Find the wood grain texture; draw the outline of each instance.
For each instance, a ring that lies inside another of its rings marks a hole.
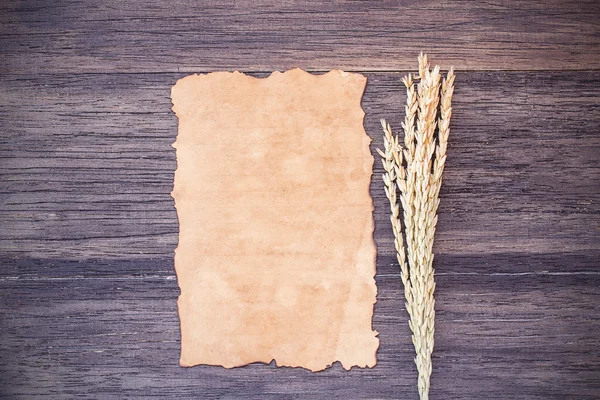
[[[5,127],[0,155],[2,162],[3,230],[0,235],[7,257],[74,259],[126,259],[169,258],[176,244],[178,231],[171,193],[176,154],[170,146],[177,132],[177,119],[170,110],[170,87],[182,74],[85,74],[81,75],[4,76],[0,84],[2,92],[0,120]],[[436,252],[442,254],[514,253],[573,253],[598,255],[597,234],[600,224],[597,196],[600,192],[599,145],[600,73],[478,73],[461,73],[454,104],[453,137],[443,189]],[[363,104],[366,129],[373,139],[372,148],[383,147],[378,119],[385,117],[399,129],[403,96],[399,73],[369,73]],[[376,236],[381,254],[391,255],[393,251],[383,187],[373,183],[371,193],[376,202]],[[375,166],[376,184],[383,170],[379,162]]]
[[[169,88],[183,74],[2,75],[1,79],[2,169],[2,263],[1,276],[0,386],[7,397],[34,398],[48,393],[60,397],[117,398],[121,397],[242,398],[415,398],[415,372],[399,277],[393,258],[392,236],[377,162],[371,192],[375,202],[375,237],[378,248],[378,296],[373,325],[380,333],[379,364],[373,369],[344,372],[339,365],[321,374],[261,365],[232,370],[213,367],[178,368],[179,343],[176,298],[179,293],[174,275],[172,257],[177,238],[177,221],[170,193],[175,162],[173,143],[178,124],[170,109]],[[600,225],[599,192],[600,73],[463,72],[459,75],[447,172],[444,180],[436,249],[438,315],[431,398],[500,398],[505,399],[594,398],[600,388],[599,311],[598,230]],[[368,73],[368,87],[363,99],[366,131],[374,138],[372,149],[383,146],[377,119],[385,116],[398,128],[403,95],[399,73]]]
[[[0,351],[2,394],[8,398],[114,398],[283,399],[292,398],[319,399],[416,399],[413,352],[399,283],[391,257],[379,257],[379,300],[375,307],[374,326],[380,333],[381,346],[378,355],[378,365],[372,369],[344,371],[339,363],[321,373],[256,364],[231,370],[205,366],[186,369],[178,367],[179,344],[176,302],[178,290],[176,281],[169,277],[150,277],[35,279],[1,280],[2,308]],[[436,350],[433,357],[432,398],[457,399],[536,399],[596,399],[599,386],[597,371],[600,366],[597,332],[600,327],[596,302],[600,281],[598,275],[525,276],[451,275],[440,273],[437,278]],[[462,260],[447,260],[448,265],[458,268]]]
[[[173,0],[128,1],[112,0],[99,2],[60,0],[10,0],[0,4],[0,72],[24,73],[51,72],[149,72],[210,71],[216,69],[267,71],[297,67],[313,70],[392,70],[413,68],[414,55],[423,50],[435,56],[444,67],[454,65],[460,70],[532,70],[600,69],[600,3],[595,0],[568,2],[558,0],[544,1],[477,2],[473,1],[362,1],[348,0],[331,2],[283,0],[240,1],[236,0],[203,1]]]
[[[176,160],[172,146],[178,128],[169,97],[170,87],[187,73],[237,68],[264,77],[264,71],[299,66],[314,71],[338,68],[364,72],[369,81],[363,100],[366,132],[373,138],[372,150],[382,146],[379,119],[385,117],[398,130],[404,96],[400,81],[404,69],[414,68],[416,52],[426,50],[445,67],[453,63],[459,68],[447,168],[443,184],[436,244],[437,318],[431,397],[442,399],[596,399],[600,390],[600,73],[599,2],[515,1],[509,3],[353,1],[330,2],[296,1],[133,2],[35,1],[23,0],[0,3],[0,372],[0,397],[12,399],[56,398],[343,399],[417,399],[413,354],[382,184],[380,163],[376,163],[371,192],[375,206],[378,298],[373,323],[380,336],[379,363],[374,369],[344,371],[338,363],[322,374],[264,364],[229,370],[216,367],[178,368],[179,334],[176,301],[179,291],[172,266],[178,228],[171,192]]]

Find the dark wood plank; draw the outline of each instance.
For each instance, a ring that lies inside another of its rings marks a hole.
[[[0,274],[29,273],[44,276],[70,276],[83,274],[79,265],[66,260],[99,259],[99,269],[107,271],[113,260],[127,260],[124,275],[171,271],[171,257],[177,241],[177,219],[170,194],[175,166],[175,152],[170,146],[176,135],[177,121],[170,109],[169,89],[182,74],[87,74],[81,75],[1,76],[0,122],[3,128],[0,144],[1,181],[0,242],[5,260],[17,259],[19,267],[5,267]],[[436,250],[440,257],[493,253],[507,261],[506,255],[526,257],[519,262],[497,265],[503,272],[546,271],[556,264],[533,261],[538,253],[556,261],[565,255],[581,261],[567,266],[572,271],[588,270],[600,254],[598,234],[600,227],[600,159],[600,73],[528,73],[480,72],[459,74],[449,158],[443,187]],[[368,73],[368,86],[363,101],[366,131],[374,138],[372,149],[382,146],[379,118],[387,117],[395,128],[400,127],[400,107],[404,98],[397,73]],[[371,191],[375,201],[376,239],[380,254],[393,255],[392,238],[380,176],[382,169],[377,161]],[[455,272],[480,271],[480,265],[458,265]],[[152,260],[144,270],[134,270],[142,265],[133,260]],[[55,269],[49,261],[64,260]]]
[[[178,367],[179,337],[176,298],[179,292],[174,277],[0,279],[0,393],[8,398],[114,398],[285,399],[292,398],[321,399],[416,399],[416,372],[412,361],[413,353],[400,286],[391,257],[379,257],[377,281],[379,292],[373,324],[380,333],[381,344],[376,368],[344,371],[339,364],[321,373],[256,364],[231,370],[205,366],[185,369]],[[600,364],[598,296],[600,292],[600,274],[589,275],[513,276],[439,274],[437,281],[436,349],[433,362],[432,398],[455,399],[595,399],[600,389]],[[480,260],[483,264],[496,262],[494,254]]]
[[[600,69],[600,4],[596,1],[520,1],[498,2],[444,1],[289,1],[243,1],[226,0],[195,2],[184,0],[160,1],[129,1],[113,0],[98,2],[55,0],[9,0],[0,4],[0,72],[20,73],[73,72],[195,72],[219,69],[240,69],[246,71],[268,71],[298,66],[313,70],[340,68],[347,70],[392,70],[414,68],[416,55],[421,51],[429,52],[446,67],[452,64],[461,70],[535,70]]]

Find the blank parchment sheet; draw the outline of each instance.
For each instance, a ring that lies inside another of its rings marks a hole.
[[[178,303],[181,328],[181,366],[202,364],[219,365],[229,368],[256,362],[270,363],[274,359],[278,366],[302,367],[314,371],[322,370],[339,360],[345,368],[375,366],[379,341],[372,327],[373,306],[376,301],[373,205],[369,192],[373,161],[369,148],[370,139],[363,128],[364,113],[360,103],[367,81],[363,75],[335,70],[322,75],[312,75],[297,68],[283,73],[275,72],[266,78],[256,78],[237,72],[220,72],[184,77],[172,89],[173,108],[180,122],[176,141],[177,165],[173,193],[179,221],[179,243],[175,253],[175,265],[181,294]]]

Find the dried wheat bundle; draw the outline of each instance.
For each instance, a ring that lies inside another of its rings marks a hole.
[[[437,218],[437,212],[442,175],[445,163],[451,113],[451,100],[454,88],[454,74],[451,68],[445,79],[441,78],[439,66],[430,69],[426,55],[420,54],[419,59],[419,74],[416,78],[410,75],[403,78],[407,93],[407,102],[405,108],[405,119],[402,125],[404,132],[403,146],[392,132],[391,127],[385,120],[381,120],[384,133],[385,152],[378,149],[385,171],[383,178],[391,209],[391,221],[395,239],[395,244],[406,300],[406,306],[410,319],[409,324],[416,353],[415,361],[418,372],[418,389],[421,400],[428,399],[431,370],[431,356],[434,345],[434,292],[435,288],[432,250]],[[403,215],[401,219],[397,194],[399,189]],[[414,80],[420,80],[416,90]]]

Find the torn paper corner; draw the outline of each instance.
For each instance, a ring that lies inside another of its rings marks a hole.
[[[365,76],[335,70],[322,75],[312,75],[298,68],[283,73],[275,72],[266,78],[256,78],[237,72],[220,72],[184,77],[172,89],[173,108],[179,119],[178,135],[175,143],[177,158],[173,195],[180,225],[179,243],[175,253],[175,266],[181,293],[178,304],[181,327],[181,366],[218,365],[228,368],[275,360],[278,366],[302,367],[314,371],[322,370],[339,360],[345,369],[375,366],[379,341],[372,327],[373,306],[376,301],[373,205],[369,192],[373,161],[369,147],[370,140],[363,127],[364,113],[360,104],[366,83]]]

